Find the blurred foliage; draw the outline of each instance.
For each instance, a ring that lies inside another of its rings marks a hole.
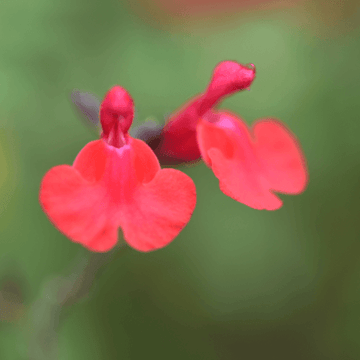
[[[41,178],[48,169],[59,164],[71,164],[79,150],[95,136],[80,120],[70,101],[71,91],[75,88],[94,93],[101,97],[114,83],[124,86],[135,99],[137,125],[150,117],[159,121],[205,87],[216,64],[226,58],[257,66],[257,78],[250,91],[232,96],[222,106],[240,114],[249,124],[258,118],[276,117],[285,122],[300,140],[308,160],[310,183],[305,193],[298,196],[282,196],[285,205],[277,212],[257,211],[235,202],[221,193],[213,173],[203,165],[182,168],[197,184],[198,203],[191,222],[170,246],[154,253],[144,254],[131,250],[108,265],[95,284],[90,297],[69,309],[61,320],[59,335],[60,359],[222,359],[360,359],[358,328],[360,317],[360,288],[359,283],[360,233],[358,200],[360,196],[359,85],[360,27],[353,22],[360,10],[354,8],[351,28],[333,24],[333,32],[306,7],[242,13],[194,28],[166,30],[149,24],[118,0],[90,1],[81,0],[45,1],[14,0],[0,3],[0,239],[0,292],[9,289],[9,282],[20,296],[6,294],[26,312],[41,292],[44,282],[63,271],[78,254],[86,251],[60,234],[49,222],[38,204],[38,191]],[[26,357],[23,333],[23,317],[14,316],[11,321],[0,321],[0,359],[15,360]],[[0,304],[0,314],[6,309]]]
[[[3,149],[3,145],[0,145],[0,170],[1,168],[0,176],[0,188],[3,186],[8,177],[8,161],[4,153]]]
[[[215,0],[175,0],[171,1],[163,0],[127,0],[129,5],[136,12],[141,16],[145,18],[155,26],[166,27],[167,29],[180,26],[184,29],[193,26],[197,22],[212,24],[219,22],[230,22],[233,14],[238,20],[238,14],[246,12],[248,16],[250,11],[257,11],[267,9],[276,9],[287,8],[295,5],[304,0],[225,0],[221,1]]]

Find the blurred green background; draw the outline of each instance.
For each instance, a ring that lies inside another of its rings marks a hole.
[[[135,101],[138,125],[150,116],[160,120],[205,88],[216,63],[227,59],[257,65],[257,77],[250,91],[231,96],[222,106],[238,113],[250,124],[258,118],[275,117],[284,121],[300,140],[308,161],[310,180],[307,190],[299,196],[282,196],[285,205],[276,212],[257,211],[236,202],[221,193],[216,178],[204,164],[180,168],[192,177],[197,187],[198,203],[191,221],[174,242],[164,249],[145,254],[129,249],[109,263],[99,275],[89,297],[63,312],[58,325],[54,318],[60,360],[131,359],[235,359],[360,359],[360,117],[360,35],[359,6],[350,1],[345,11],[341,1],[328,7],[323,1],[303,2],[296,6],[266,10],[255,8],[204,18],[172,19],[165,14],[153,16],[141,10],[141,3],[130,4],[117,0],[13,1],[0,2],[0,360],[28,359],[28,337],[34,303],[41,295],[48,280],[64,273],[79,255],[88,253],[82,247],[69,241],[51,225],[38,204],[39,183],[46,171],[55,165],[70,164],[83,146],[96,137],[80,120],[70,100],[70,93],[75,88],[102,96],[115,83],[128,89]]]

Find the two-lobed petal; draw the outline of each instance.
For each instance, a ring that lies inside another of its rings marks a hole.
[[[149,251],[163,247],[173,240],[188,222],[195,207],[196,195],[194,183],[188,176],[178,170],[168,169],[161,170],[158,160],[150,148],[140,140],[129,138],[129,144],[119,149],[108,145],[101,140],[91,142],[84,147],[78,155],[72,167],[65,165],[55,167],[46,174],[42,182],[40,192],[40,202],[45,212],[56,227],[73,241],[80,243],[91,250],[101,252],[110,250],[117,243],[119,226],[123,231],[125,240],[134,248],[141,251]]]
[[[307,183],[307,171],[305,161],[300,147],[294,135],[280,122],[272,119],[258,121],[254,126],[251,134],[247,125],[234,115],[224,112],[211,112],[200,121],[197,128],[197,135],[199,147],[204,160],[219,180],[220,189],[227,195],[240,202],[255,209],[275,210],[282,206],[282,202],[273,192],[292,194],[297,194],[303,191]]]

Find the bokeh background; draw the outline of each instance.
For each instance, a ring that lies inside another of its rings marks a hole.
[[[208,360],[267,359],[360,359],[360,90],[360,13],[357,1],[325,0],[282,2],[260,1],[183,1],[169,7],[172,1],[68,0],[15,0],[0,2],[0,360],[53,358],[29,355],[31,335],[45,320],[34,312],[34,305],[45,294],[48,282],[66,272],[79,256],[87,256],[86,250],[66,239],[51,225],[38,204],[38,191],[41,178],[48,169],[59,164],[71,164],[81,148],[96,136],[80,119],[70,99],[70,93],[75,88],[102,96],[114,84],[123,85],[135,99],[137,125],[152,117],[162,122],[167,115],[204,89],[216,64],[227,59],[257,65],[257,77],[250,91],[239,93],[224,102],[222,106],[238,113],[250,124],[258,118],[275,117],[287,124],[300,140],[308,161],[310,180],[307,190],[300,196],[281,196],[285,205],[276,212],[257,211],[236,202],[221,193],[216,178],[204,164],[182,168],[197,184],[198,203],[191,221],[175,241],[165,249],[145,254],[128,249],[108,263],[98,275],[88,296],[49,320],[58,343],[58,353],[53,359],[70,360],[204,359]]]

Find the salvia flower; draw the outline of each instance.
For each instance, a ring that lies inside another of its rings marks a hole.
[[[133,120],[134,112],[133,100],[125,90],[119,86],[115,86],[106,95],[100,107],[100,120],[102,128],[101,139],[90,142],[78,154],[72,166],[62,165],[50,169],[43,178],[40,189],[40,202],[44,211],[51,221],[59,230],[73,241],[81,244],[90,250],[103,253],[114,247],[118,240],[118,228],[122,229],[125,241],[132,247],[140,251],[148,251],[164,247],[174,239],[189,221],[196,204],[196,195],[194,183],[186,174],[174,169],[161,169],[157,158],[148,145],[141,140],[132,138],[128,133]]]
[[[250,68],[231,61],[226,61],[221,63],[215,68],[213,76],[208,87],[205,92],[196,97],[177,113],[170,117],[161,134],[159,143],[155,150],[159,158],[174,162],[195,161],[201,157],[212,170],[219,181],[220,188],[223,193],[240,202],[255,209],[275,210],[282,206],[282,202],[274,193],[298,194],[305,190],[308,179],[305,157],[295,136],[279,121],[272,119],[263,120],[256,122],[251,131],[243,120],[234,115],[224,111],[218,111],[213,107],[227,96],[237,91],[249,88],[255,77],[255,68],[252,64]]]

